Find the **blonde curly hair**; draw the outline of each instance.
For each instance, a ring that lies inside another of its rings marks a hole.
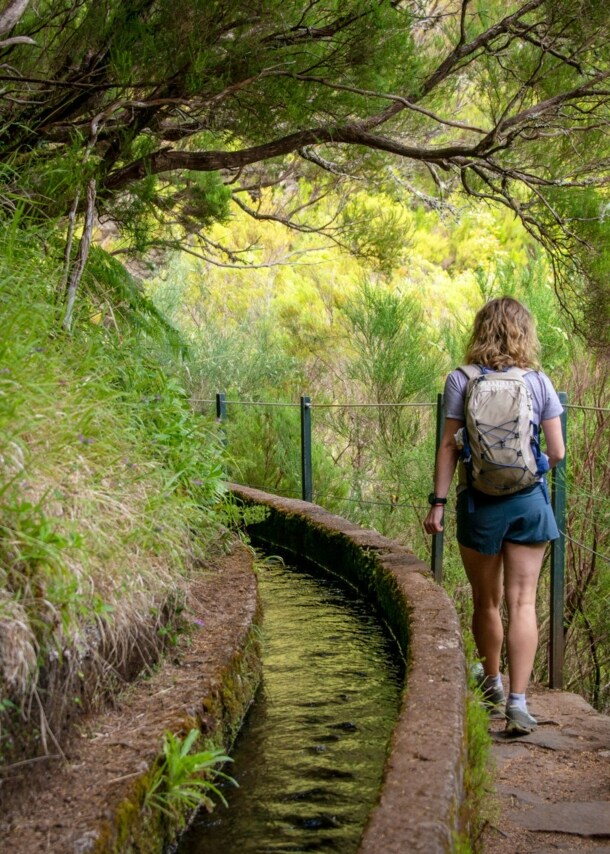
[[[538,359],[540,347],[536,332],[534,319],[528,309],[516,299],[506,296],[491,300],[482,307],[475,317],[473,328],[466,350],[466,360],[468,364],[477,364],[497,370],[513,366],[525,369],[529,368],[540,369],[540,364]]]

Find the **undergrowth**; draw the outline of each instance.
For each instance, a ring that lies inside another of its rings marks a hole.
[[[494,787],[488,712],[483,708],[481,691],[477,683],[476,651],[471,636],[464,634],[466,658],[469,663],[468,672],[468,689],[466,701],[466,761],[464,773],[464,796],[460,818],[461,832],[454,840],[453,851],[457,854],[468,854],[483,851],[481,836],[486,826],[493,819],[494,803],[493,795]]]
[[[95,702],[116,680],[128,677],[155,657],[165,644],[165,626],[181,618],[184,581],[220,535],[218,508],[224,504],[222,450],[214,431],[193,414],[186,385],[185,352],[179,336],[140,293],[137,284],[119,263],[97,247],[91,253],[73,336],[60,335],[55,298],[63,271],[53,232],[26,228],[15,219],[0,236],[0,671],[0,762],[46,748],[77,707]],[[30,733],[30,745],[18,744],[24,728]]]

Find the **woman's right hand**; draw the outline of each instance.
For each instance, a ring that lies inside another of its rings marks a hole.
[[[443,519],[444,505],[433,505],[430,509],[424,521],[424,528],[428,534],[433,535],[441,533],[443,530]]]

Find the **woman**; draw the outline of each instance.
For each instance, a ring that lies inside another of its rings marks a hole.
[[[472,591],[474,607],[472,629],[485,674],[482,686],[485,705],[492,710],[506,703],[499,669],[503,634],[500,603],[504,591],[508,615],[507,652],[510,691],[505,707],[506,729],[509,734],[522,735],[533,731],[538,724],[528,711],[525,694],[533,666],[538,640],[535,606],[537,584],[547,542],[559,536],[543,477],[532,486],[508,496],[488,496],[467,485],[463,465],[460,461],[461,475],[457,490],[457,535],[461,556]],[[524,378],[531,394],[534,422],[542,427],[550,468],[564,458],[565,450],[560,419],[563,409],[550,380],[539,368],[537,358],[539,347],[533,317],[522,304],[510,297],[502,297],[489,302],[477,313],[466,354],[466,363],[493,370],[503,370],[514,366],[528,370]],[[443,510],[459,456],[455,435],[465,424],[464,404],[468,377],[458,369],[449,374],[445,387],[445,426],[437,456],[434,493],[430,497],[431,508],[424,522],[427,533],[436,534],[443,530]]]

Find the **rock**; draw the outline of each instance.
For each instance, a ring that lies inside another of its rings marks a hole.
[[[515,811],[508,814],[508,818],[516,824],[529,830],[545,832],[556,832],[588,837],[610,837],[610,802],[603,801],[593,802],[573,802],[541,803],[534,805],[528,812]]]

